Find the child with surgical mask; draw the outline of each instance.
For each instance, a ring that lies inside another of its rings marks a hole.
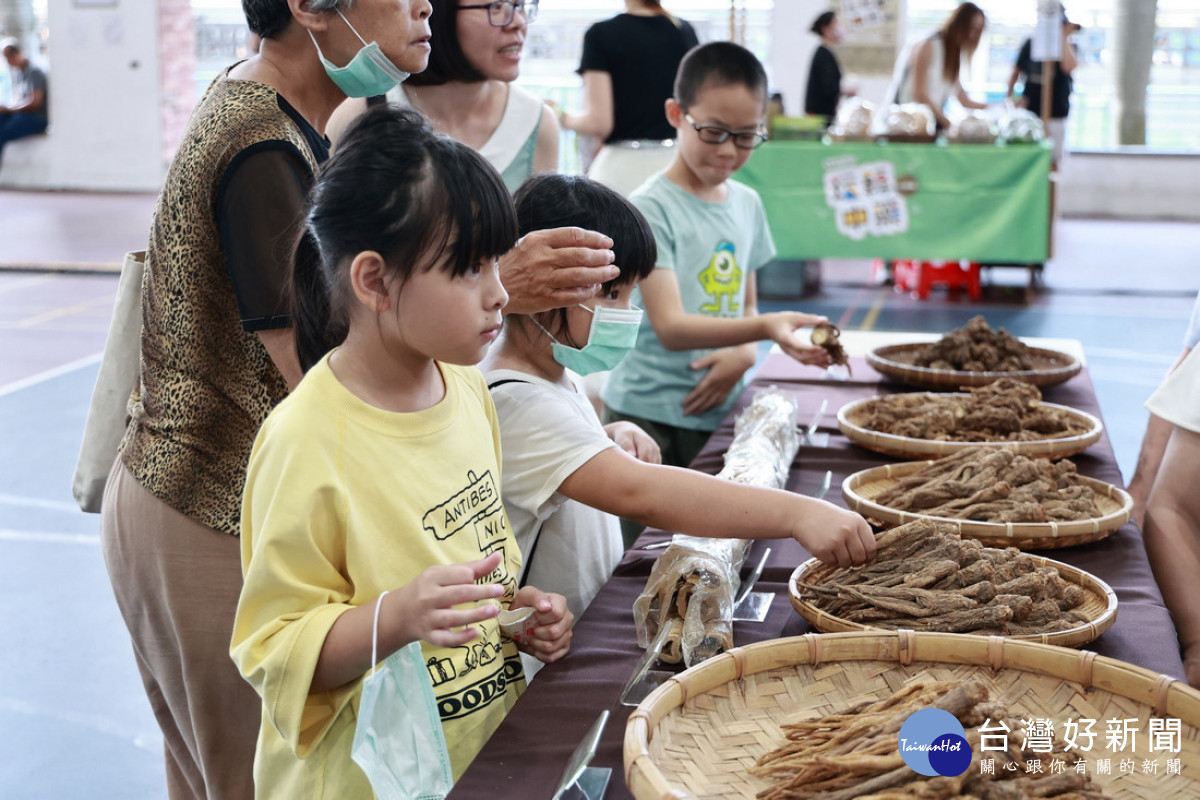
[[[502,444],[502,498],[524,559],[521,581],[565,596],[572,612],[578,617],[610,574],[624,551],[617,516],[697,536],[757,539],[792,537],[824,562],[844,566],[863,563],[874,556],[874,538],[864,518],[828,503],[785,491],[740,485],[687,469],[662,465],[655,440],[629,421],[603,427],[581,386],[580,375],[612,368],[635,343],[642,311],[629,307],[633,288],[655,268],[657,245],[645,219],[628,200],[603,185],[580,176],[545,174],[530,178],[515,195],[520,234],[548,227],[584,225],[610,236],[621,275],[600,287],[591,302],[535,315],[508,315],[502,333],[482,364],[499,415]]]

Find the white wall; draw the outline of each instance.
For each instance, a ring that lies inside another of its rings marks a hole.
[[[21,141],[8,145],[4,167],[0,169],[0,185],[53,189],[120,190],[159,190],[163,178],[156,4],[147,0],[119,0],[114,7],[75,7],[73,0],[49,0],[48,15],[51,34],[49,59],[50,131],[36,142],[36,162],[21,158]]]
[[[1200,154],[1145,153],[1130,149],[1119,153],[1087,152],[1071,153],[1065,158],[1058,181],[1057,201],[1061,215],[1072,216],[1159,220],[1183,220],[1200,221],[1200,204],[1197,200],[1197,179],[1200,175]]]
[[[831,8],[831,0],[776,0],[773,12],[773,30],[776,37],[772,44],[769,68],[772,81],[772,88],[784,92],[785,114],[795,116],[802,115],[805,90],[812,55],[821,40],[808,30],[815,18],[821,13]],[[859,96],[877,106],[881,105],[891,77],[846,75],[857,79]],[[906,27],[903,23],[906,3],[902,0],[898,3],[900,21],[897,33],[902,45]]]

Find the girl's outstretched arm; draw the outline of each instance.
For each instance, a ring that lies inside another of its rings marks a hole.
[[[615,447],[596,455],[564,480],[559,489],[563,494],[581,503],[651,526],[702,537],[759,539],[791,537],[824,562],[841,566],[864,563],[875,556],[875,538],[863,517],[824,501],[781,490],[747,486],[688,469],[641,463]]]
[[[428,568],[415,579],[384,596],[380,617],[378,650],[380,661],[413,641],[424,640],[441,647],[453,647],[467,643],[477,637],[477,630],[467,626],[496,616],[500,610],[498,604],[481,602],[502,597],[505,588],[499,584],[476,584],[475,581],[493,572],[500,562],[501,553],[494,553],[486,558],[471,562]],[[313,676],[310,692],[314,693],[338,688],[362,676],[371,666],[373,617],[377,600],[343,612],[327,633]],[[478,603],[474,607],[462,609],[454,607],[466,603]]]

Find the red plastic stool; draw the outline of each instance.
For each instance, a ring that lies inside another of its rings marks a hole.
[[[930,289],[934,286],[944,286],[948,288],[965,288],[970,298],[976,301],[981,300],[980,265],[975,261],[925,261],[899,260],[894,262],[893,274],[895,287],[898,291],[914,292],[919,299],[927,299]]]

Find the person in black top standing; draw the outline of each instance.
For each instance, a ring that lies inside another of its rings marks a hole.
[[[814,53],[808,77],[804,109],[806,114],[824,116],[827,124],[833,120],[842,93],[842,73],[832,47],[844,38],[844,32],[835,12],[827,11],[817,17],[810,30],[821,38],[821,43]]]
[[[578,114],[562,113],[560,120],[562,127],[605,143],[587,174],[627,195],[648,176],[668,164],[674,151],[660,143],[675,139],[675,130],[668,124],[664,111],[665,101],[672,96],[676,71],[685,53],[699,43],[693,26],[666,11],[659,0],[626,0],[626,12],[591,26],[585,34],[579,72],[583,78],[584,111]]]
[[[1073,86],[1072,74],[1077,65],[1077,55],[1068,37],[1082,29],[1080,25],[1068,21],[1064,10],[1062,20],[1062,39],[1060,60],[1054,63],[1051,87],[1051,107],[1047,133],[1053,144],[1053,159],[1056,166],[1061,164],[1065,140],[1065,124],[1070,108],[1070,96]],[[1032,60],[1032,39],[1027,38],[1021,47],[1008,83],[1007,97],[1013,97],[1016,83],[1023,81],[1023,93],[1017,104],[1040,116],[1042,111],[1042,95],[1044,62]]]

